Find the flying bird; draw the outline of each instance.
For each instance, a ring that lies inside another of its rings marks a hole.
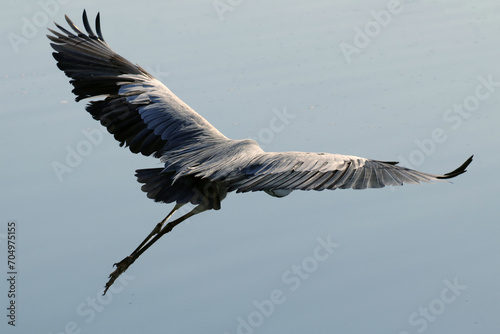
[[[96,15],[95,34],[91,27],[84,10],[83,21],[86,33],[82,31],[65,15],[71,31],[56,23],[58,31],[48,29],[53,35],[48,35],[58,67],[69,77],[77,101],[89,98],[98,98],[87,103],[86,110],[108,130],[122,146],[128,147],[131,152],[158,158],[164,164],[162,168],[138,169],[135,174],[148,198],[165,203],[176,203],[171,211],[130,255],[114,265],[116,269],[111,273],[104,289],[104,294],[118,277],[145,251],[160,238],[186,219],[207,210],[220,210],[222,201],[229,192],[263,191],[274,197],[283,197],[295,190],[320,190],[381,188],[409,183],[415,184],[453,178],[465,172],[473,157],[468,158],[461,166],[451,172],[441,175],[430,174],[399,166],[394,162],[373,160],[355,156],[325,153],[295,152],[264,152],[256,141],[250,139],[238,140],[229,139],[170,91],[167,87],[138,65],[132,63],[113,51],[104,40],[100,26],[100,15]],[[166,223],[178,209],[188,203],[195,205],[192,210],[167,224]]]

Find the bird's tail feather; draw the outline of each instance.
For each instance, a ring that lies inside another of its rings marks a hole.
[[[136,170],[136,176],[139,182],[145,184],[140,188],[147,193],[148,198],[153,199],[157,202],[171,203],[175,202],[180,204],[185,203],[190,203],[194,205],[203,204],[208,209],[220,210],[220,203],[222,199],[217,195],[219,191],[213,191],[218,185],[206,179],[201,179],[190,175],[179,178],[174,181],[175,172],[165,172],[163,168],[154,168],[152,169],[142,169]]]

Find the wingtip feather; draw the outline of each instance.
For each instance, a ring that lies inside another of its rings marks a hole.
[[[456,169],[451,172],[445,174],[436,178],[441,179],[448,179],[453,178],[457,176],[466,172],[467,171],[466,169],[470,164],[473,160],[474,155],[471,155],[463,164]]]

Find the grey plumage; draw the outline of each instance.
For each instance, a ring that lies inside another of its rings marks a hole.
[[[381,188],[387,186],[397,186],[407,183],[416,184],[451,178],[464,173],[472,158],[452,172],[442,175],[429,174],[398,166],[396,162],[377,161],[354,156],[325,153],[285,152],[264,152],[255,140],[230,140],[176,96],[165,86],[139,66],[133,64],[113,51],[104,40],[100,27],[99,14],[96,18],[96,35],[92,30],[84,10],[83,20],[86,33],[82,32],[66,15],[66,20],[73,32],[56,24],[60,32],[49,29],[52,35],[48,35],[58,67],[69,77],[77,101],[88,98],[100,98],[87,104],[86,110],[110,132],[122,146],[128,146],[132,152],[158,158],[165,164],[163,168],[137,170],[136,175],[148,197],[161,202],[169,203],[176,202],[176,207],[172,212],[185,203],[191,203],[198,206],[195,213],[210,209],[218,209],[227,192],[264,191],[273,196],[282,197],[295,190],[319,190]]]

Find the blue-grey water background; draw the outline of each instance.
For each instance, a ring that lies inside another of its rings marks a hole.
[[[500,66],[500,5],[495,1],[345,1],[149,1],[6,1],[0,12],[1,171],[0,226],[1,259],[0,323],[1,333],[398,333],[498,333],[500,329],[500,234],[498,200]],[[443,173],[458,167],[471,153],[476,155],[467,173],[450,182],[361,191],[296,192],[281,200],[262,193],[229,194],[220,211],[204,213],[175,228],[131,266],[124,277],[106,297],[99,297],[113,263],[128,255],[171,207],[148,200],[133,176],[135,169],[161,166],[156,159],[131,154],[106,133],[99,135],[100,127],[84,110],[85,102],[75,103],[67,78],[57,69],[45,34],[55,21],[65,25],[64,14],[68,14],[80,28],[83,8],[92,18],[100,11],[104,37],[114,50],[152,73],[229,138],[255,138],[269,151],[311,151],[349,154],[382,160],[399,160],[424,172]],[[6,244],[7,222],[17,221],[17,327],[7,325]],[[335,248],[324,249],[320,240],[336,243]]]

